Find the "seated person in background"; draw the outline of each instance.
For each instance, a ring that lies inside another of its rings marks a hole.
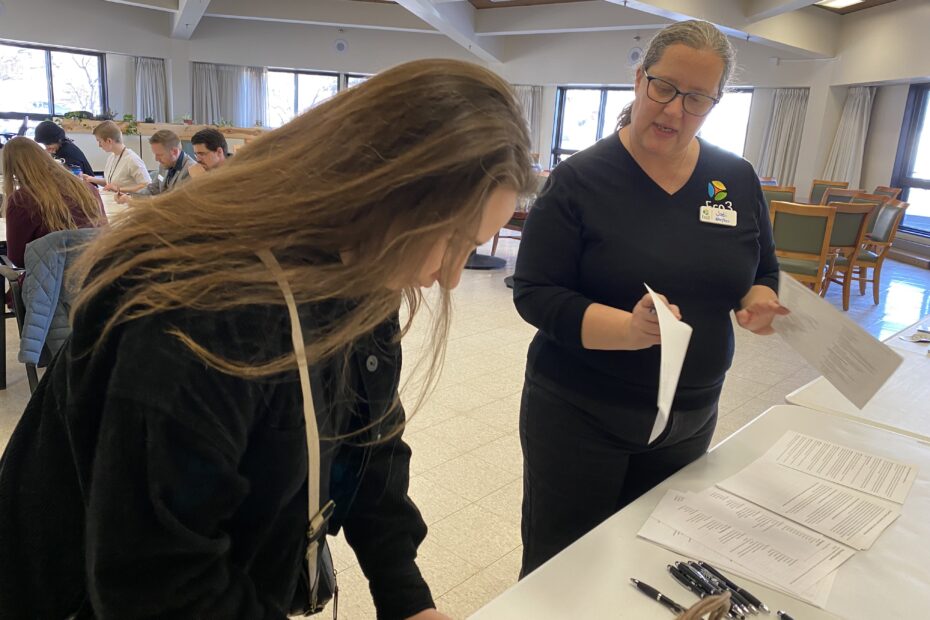
[[[181,149],[179,136],[171,130],[158,130],[149,139],[150,147],[155,158],[160,165],[157,178],[132,196],[156,195],[168,192],[189,179],[189,168],[194,165],[194,160]],[[116,201],[123,204],[129,201],[129,194],[119,194]]]
[[[24,266],[25,245],[54,231],[102,226],[107,221],[102,202],[96,188],[83,181],[59,164],[34,141],[23,137],[16,137],[6,143],[0,153],[4,172],[3,191],[4,198],[3,215],[6,219],[7,253],[12,262],[19,267]]]
[[[142,159],[133,151],[122,143],[122,135],[119,127],[115,122],[107,120],[95,127],[93,133],[97,140],[98,146],[105,152],[109,154],[105,165],[103,178],[86,175],[82,175],[84,180],[96,185],[103,185],[105,190],[129,193],[139,191],[152,182],[151,178]]]
[[[93,175],[93,170],[85,155],[71,140],[67,138],[64,129],[52,121],[43,121],[37,125],[34,134],[34,141],[44,145],[46,151],[56,158],[63,159],[67,167],[80,166],[82,174]]]
[[[190,167],[190,176],[195,177],[215,169],[222,165],[226,162],[228,146],[224,135],[218,130],[214,128],[204,128],[194,134],[191,140],[195,156],[199,163]]]

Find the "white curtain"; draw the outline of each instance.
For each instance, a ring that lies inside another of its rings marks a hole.
[[[514,85],[515,94],[522,107],[529,131],[531,140],[531,148],[533,152],[538,154],[540,150],[540,136],[542,87],[534,85]]]
[[[851,87],[848,91],[843,111],[822,177],[825,180],[848,181],[852,188],[859,187],[866,140],[868,132],[872,107],[876,93],[876,87]]]
[[[264,68],[193,62],[192,76],[193,122],[200,124],[217,124],[223,121],[230,122],[237,127],[253,127],[259,122],[266,126],[266,114],[265,109],[267,86],[267,74]]]
[[[809,89],[805,88],[776,89],[772,113],[766,130],[758,172],[759,176],[774,177],[780,185],[794,185],[797,164],[809,93]]]
[[[135,71],[135,97],[136,101],[135,112],[136,120],[140,122],[147,118],[151,118],[156,122],[168,122],[168,98],[166,65],[164,59],[135,57],[134,61]]]

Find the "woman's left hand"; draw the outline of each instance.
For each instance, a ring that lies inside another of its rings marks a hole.
[[[769,335],[775,332],[771,325],[775,315],[787,315],[790,311],[779,303],[776,295],[773,290],[765,286],[757,285],[752,287],[750,291],[742,300],[742,309],[736,312],[736,317],[740,326],[758,335]]]
[[[439,612],[435,609],[427,609],[416,614],[408,618],[407,620],[452,620],[447,616]]]

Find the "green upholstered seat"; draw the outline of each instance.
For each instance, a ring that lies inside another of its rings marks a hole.
[[[819,262],[815,260],[797,259],[781,257],[777,259],[781,270],[786,272],[811,276],[816,276],[818,272]]]

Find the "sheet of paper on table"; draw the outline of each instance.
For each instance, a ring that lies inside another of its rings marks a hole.
[[[902,504],[916,479],[918,471],[916,466],[905,464],[790,430],[763,455],[762,459],[776,463],[871,495]]]
[[[864,407],[902,362],[902,358],[889,347],[874,338],[840,311],[785,273],[780,271],[779,286],[779,302],[791,311],[788,315],[775,317],[772,325],[776,332],[809,363],[823,374],[824,378],[858,408]]]
[[[711,488],[699,493],[668,492],[639,532],[639,536],[679,553],[708,562],[719,569],[727,570],[821,607],[826,605],[837,568],[856,552],[849,548],[718,489]]]
[[[666,428],[678,382],[693,330],[689,325],[677,319],[668,307],[649,286],[645,285],[653,301],[660,327],[661,341],[660,371],[657,403],[658,411],[656,421],[649,439],[650,443],[656,440]]]

